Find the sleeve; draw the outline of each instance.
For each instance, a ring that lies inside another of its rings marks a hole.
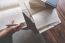
[[[0,39],[0,43],[12,43],[12,36],[7,36],[9,37],[1,38]]]

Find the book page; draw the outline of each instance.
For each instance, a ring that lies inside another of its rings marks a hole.
[[[19,0],[0,0],[0,10],[8,9],[11,8],[19,6]]]
[[[15,7],[17,8],[7,9],[9,10],[0,11],[0,30],[6,28],[6,25],[11,24],[11,23],[14,19],[14,24],[18,24],[23,23],[25,24],[25,21],[23,16],[22,11],[20,7]]]
[[[44,28],[42,29],[46,28],[46,27],[51,25],[55,23],[60,21],[59,16],[58,18],[57,10],[55,9],[48,9],[41,11],[33,15],[33,19],[34,19],[36,26],[38,30],[42,30],[39,28]]]

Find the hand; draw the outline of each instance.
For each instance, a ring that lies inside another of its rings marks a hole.
[[[24,25],[24,23],[20,23],[22,24],[17,25],[19,24],[11,24],[7,25],[7,29],[10,29],[14,31],[15,33],[15,31],[19,31]]]
[[[20,30],[22,28],[23,24],[22,22],[21,24],[17,25],[19,24],[11,24],[7,25],[7,28],[1,31],[0,32],[0,37],[6,37],[12,34],[12,33],[16,33],[15,32]]]

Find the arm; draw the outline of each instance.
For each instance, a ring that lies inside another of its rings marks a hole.
[[[24,24],[19,24],[21,25],[12,26],[8,25],[10,26],[5,29],[1,31],[0,32],[0,38],[5,37],[9,37],[7,36],[11,35],[17,31],[19,31],[23,25]]]
[[[8,37],[7,36],[12,34],[14,32],[13,29],[4,29],[6,30],[2,30],[0,33],[0,38],[4,37]]]

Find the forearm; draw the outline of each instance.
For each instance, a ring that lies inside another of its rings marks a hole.
[[[0,33],[0,37],[3,38],[1,37],[6,37],[12,34],[13,33],[12,29],[6,29],[1,32]]]
[[[7,37],[15,32],[20,30],[21,26],[21,23],[20,25],[12,26],[7,27],[6,29],[0,32],[0,38],[3,37]]]

